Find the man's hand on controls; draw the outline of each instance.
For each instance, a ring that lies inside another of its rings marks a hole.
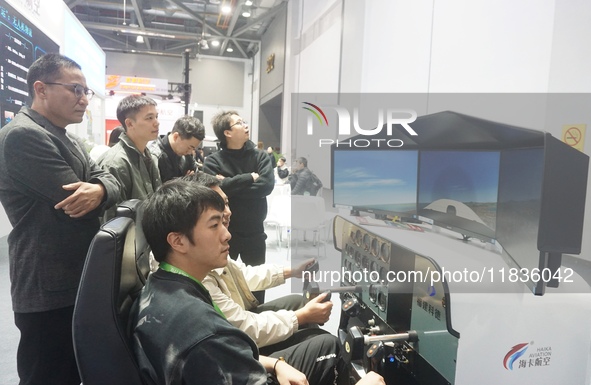
[[[328,294],[326,293],[321,293],[316,297],[312,299],[302,308],[295,311],[295,313],[298,319],[298,323],[301,325],[310,323],[321,324],[326,323],[329,319],[332,311],[333,303],[330,301],[323,302]]]

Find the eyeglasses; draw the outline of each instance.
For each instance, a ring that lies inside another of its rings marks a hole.
[[[61,85],[67,87],[72,87],[76,97],[79,98],[83,98],[81,97],[86,96],[88,100],[91,100],[95,93],[92,90],[81,85],[76,83],[65,83],[49,82],[45,82],[45,84],[52,85]]]
[[[243,120],[240,120],[236,122],[229,127],[231,128],[236,125],[240,125],[244,127],[248,126],[248,122]]]

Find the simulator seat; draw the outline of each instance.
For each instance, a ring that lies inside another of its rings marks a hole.
[[[138,199],[130,199],[132,200],[125,201],[118,205],[116,211],[116,217],[125,217],[133,219],[135,223],[136,235],[135,247],[136,255],[136,266],[138,270],[138,276],[142,283],[142,288],[146,280],[151,268],[150,261],[151,250],[149,246],[142,230],[141,219],[143,216],[142,201]]]
[[[131,347],[128,320],[130,308],[145,283],[149,270],[148,256],[149,248],[141,231],[138,232],[132,218],[116,217],[102,226],[90,245],[80,283],[73,316],[73,332],[74,350],[81,379],[84,385],[142,385],[143,381]],[[126,205],[125,201],[122,210],[140,218],[136,210],[138,204]]]

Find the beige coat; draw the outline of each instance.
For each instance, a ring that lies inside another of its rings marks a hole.
[[[298,321],[294,311],[283,310],[275,311],[266,311],[259,314],[249,311],[260,305],[251,291],[263,290],[274,287],[284,283],[283,266],[268,264],[256,266],[247,266],[228,257],[228,264],[225,268],[215,269],[208,274],[202,282],[209,292],[213,300],[220,308],[231,324],[245,332],[256,342],[257,346],[262,347],[283,341],[298,330]]]

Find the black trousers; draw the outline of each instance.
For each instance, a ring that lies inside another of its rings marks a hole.
[[[229,256],[236,261],[239,255],[241,259],[246,265],[256,266],[265,263],[266,255],[266,240],[267,236],[264,232],[251,235],[245,235],[237,232],[233,232],[230,223],[230,232],[233,236],[229,242],[230,248]],[[253,293],[261,305],[264,302],[265,291],[255,291]]]
[[[17,352],[17,369],[20,380],[19,385],[79,385],[81,381],[79,376],[74,354],[72,336],[72,318],[74,306],[44,312],[28,313],[15,313],[15,323],[21,334]]]
[[[308,325],[299,325],[299,330],[295,331],[293,335],[282,341],[274,344],[261,347],[259,349],[260,354],[270,356],[275,352],[281,350],[294,346],[302,342],[323,334],[328,334],[328,332],[320,328],[315,324]],[[295,294],[291,294],[266,303],[261,305],[250,311],[257,313],[261,313],[265,311],[277,311],[281,309],[295,311],[305,306],[306,301],[303,295]]]
[[[346,365],[341,357],[340,344],[337,337],[330,334],[323,334],[315,337],[283,350],[272,353],[270,356],[276,358],[283,357],[287,363],[305,374],[310,384],[319,385],[330,385],[334,384],[343,385],[349,385],[349,379]]]

